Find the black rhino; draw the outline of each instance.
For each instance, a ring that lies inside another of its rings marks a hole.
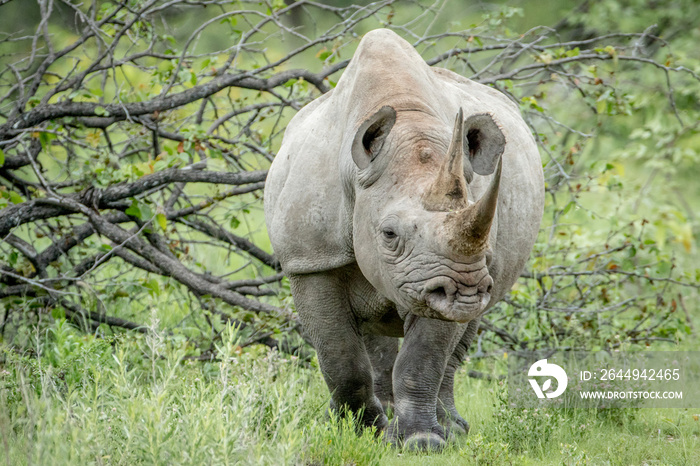
[[[288,125],[280,150],[269,171],[265,191],[265,219],[273,248],[289,281],[303,329],[316,349],[321,369],[332,396],[331,407],[361,413],[362,424],[385,429],[388,440],[416,449],[442,448],[450,432],[466,432],[469,424],[456,412],[453,394],[454,375],[478,329],[480,317],[510,290],[524,266],[536,238],[543,213],[544,189],[542,166],[534,140],[517,107],[502,93],[441,68],[428,66],[412,46],[389,29],[377,29],[365,35],[336,87],[303,108]],[[395,416],[389,425],[384,410],[391,404]]]

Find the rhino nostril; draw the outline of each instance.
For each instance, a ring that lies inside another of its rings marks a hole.
[[[434,299],[439,300],[446,300],[447,298],[447,292],[446,292],[444,287],[440,286],[428,292]]]
[[[446,288],[442,286],[438,286],[426,291],[424,299],[426,304],[433,309],[440,312],[445,312],[449,310],[452,304],[453,296],[448,294]]]
[[[488,275],[487,274],[480,282],[477,288],[479,292],[487,294],[490,294],[493,284],[493,279]]]
[[[436,277],[427,282],[424,289],[424,299],[427,304],[434,309],[444,311],[450,308],[454,299],[455,295],[457,291],[456,286],[451,280],[444,277]]]

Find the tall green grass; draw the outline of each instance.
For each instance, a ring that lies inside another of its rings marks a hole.
[[[326,413],[329,395],[317,368],[263,347],[241,349],[236,329],[227,326],[217,347],[217,360],[206,362],[187,360],[185,344],[158,330],[158,323],[154,316],[149,334],[102,339],[80,333],[61,319],[32,335],[32,346],[21,351],[3,345],[0,362],[0,408],[0,464],[277,464],[460,464],[700,464],[700,424],[689,410],[638,410],[611,416],[591,411],[526,413],[509,407],[501,383],[472,379],[460,372],[457,382],[457,405],[472,425],[471,433],[441,453],[415,454],[391,448],[369,431],[358,434],[351,419],[339,419]]]

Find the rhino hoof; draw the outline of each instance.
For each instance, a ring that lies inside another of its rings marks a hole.
[[[376,434],[377,436],[381,434],[387,428],[389,424],[388,419],[386,415],[382,413],[378,416],[370,423],[365,422],[366,427],[372,426],[376,427]]]
[[[438,434],[426,432],[418,432],[407,438],[404,442],[404,449],[413,452],[436,451],[442,450],[447,444]]]
[[[469,424],[465,420],[461,418],[455,419],[450,419],[449,423],[446,427],[449,432],[450,437],[461,436],[467,435],[470,429]]]
[[[458,436],[467,435],[470,429],[468,422],[455,410],[449,413],[438,413],[439,424],[444,427],[447,434],[447,438],[451,440]]]
[[[447,437],[449,440],[453,440],[458,437],[460,437],[469,434],[469,424],[465,421],[462,423],[458,421],[450,420],[448,424],[444,427],[447,432]]]

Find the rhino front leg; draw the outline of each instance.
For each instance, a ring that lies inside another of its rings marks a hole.
[[[331,408],[342,414],[346,408],[356,414],[362,412],[361,423],[365,426],[376,426],[378,430],[384,429],[388,422],[378,398],[374,396],[373,387],[372,367],[355,319],[348,302],[343,272],[338,270],[321,273],[290,276],[290,284],[299,316],[304,330],[317,352],[320,368],[331,394]]]
[[[394,364],[398,354],[398,338],[384,336],[371,334],[364,335],[364,342],[372,364],[374,384],[374,393],[379,399],[385,412],[392,406],[394,402],[392,376]]]
[[[469,430],[469,424],[459,413],[456,408],[454,398],[454,378],[456,370],[460,367],[477,332],[480,322],[480,318],[468,323],[465,331],[451,356],[448,361],[444,376],[440,387],[437,406],[437,416],[439,423],[449,430],[449,434],[466,434]]]
[[[436,409],[439,391],[447,363],[467,325],[419,317],[409,314],[406,320],[404,341],[395,364],[393,374],[394,404],[394,415],[388,433],[392,442],[397,443],[401,442],[411,450],[440,449],[445,446],[446,435],[444,429],[438,422]]]

